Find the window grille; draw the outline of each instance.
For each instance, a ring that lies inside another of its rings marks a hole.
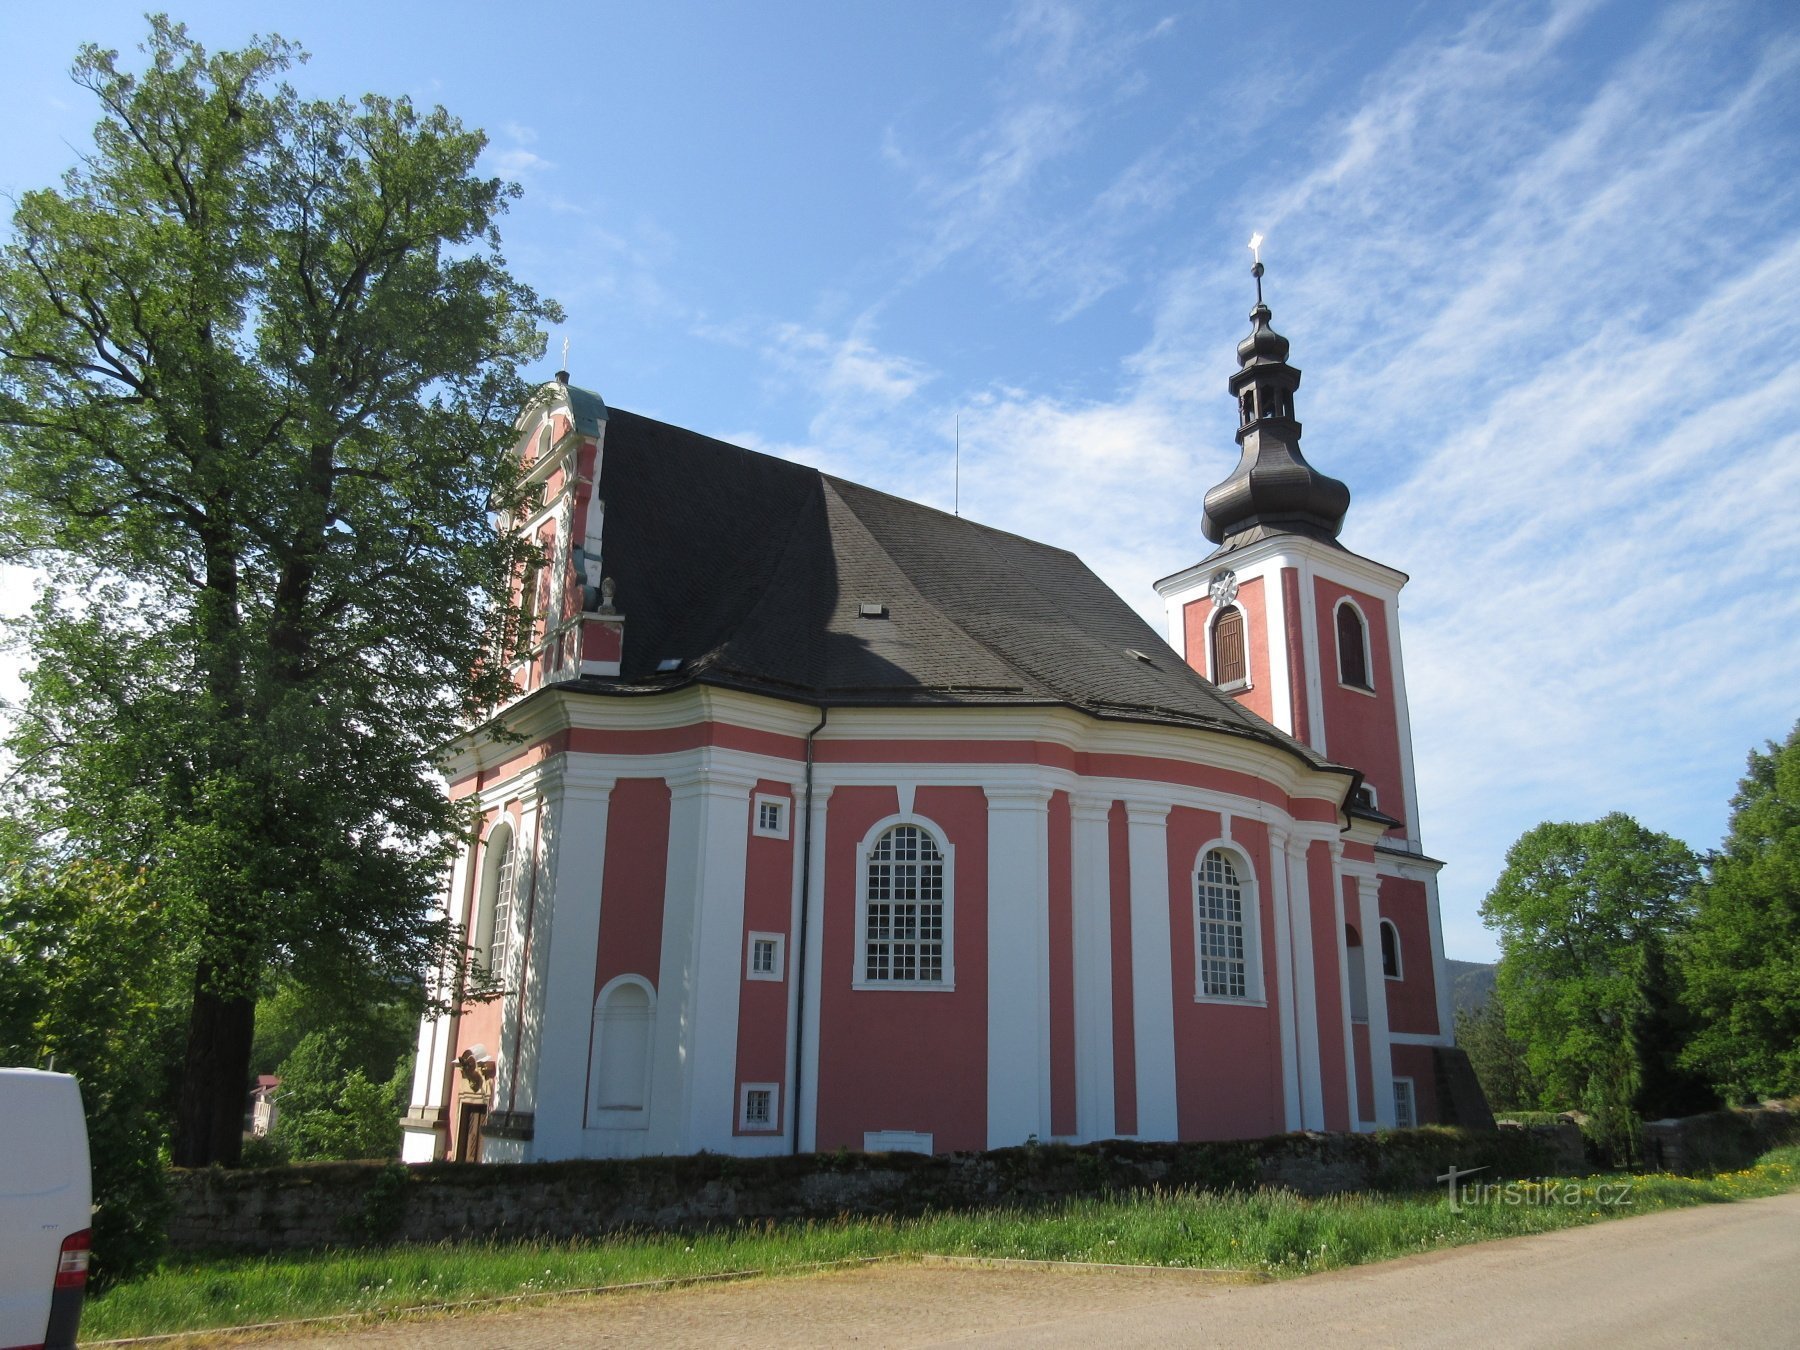
[[[770,975],[775,974],[776,950],[776,943],[769,939],[757,939],[753,945],[751,970],[753,974]]]
[[[1197,927],[1200,992],[1209,997],[1242,998],[1249,996],[1245,940],[1242,885],[1228,854],[1215,848],[1203,858],[1197,884]]]
[[[782,811],[779,803],[764,801],[759,804],[759,828],[767,832],[774,833],[780,831],[782,823]]]
[[[750,1089],[745,1093],[744,1124],[748,1127],[766,1127],[772,1124],[772,1092],[768,1089]]]
[[[488,971],[497,977],[503,977],[509,953],[517,864],[517,835],[510,835],[496,877],[492,930],[488,956]]]
[[[944,979],[944,859],[931,835],[919,827],[901,824],[883,835],[868,857],[864,979],[877,982],[938,983]]]
[[[1393,1082],[1396,1127],[1404,1129],[1414,1128],[1417,1124],[1416,1117],[1413,1082],[1409,1079],[1396,1078]]]

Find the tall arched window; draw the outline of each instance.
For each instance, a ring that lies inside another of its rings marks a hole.
[[[642,976],[625,975],[610,981],[596,1000],[590,1068],[592,1123],[618,1128],[642,1127],[647,1119],[650,1084],[651,1048],[654,1042],[655,994]]]
[[[949,983],[948,943],[949,919],[945,880],[945,855],[930,832],[916,824],[898,824],[884,831],[867,852],[860,982],[878,985],[941,985]]]
[[[1336,610],[1336,628],[1340,682],[1346,686],[1367,690],[1372,689],[1366,625],[1360,612],[1354,604],[1347,599],[1339,601]]]
[[[517,870],[515,831],[509,823],[501,822],[490,832],[485,843],[482,881],[470,947],[491,974],[503,977],[510,942]]]
[[[1401,979],[1403,975],[1402,968],[1400,939],[1396,925],[1390,920],[1382,919],[1379,926],[1380,930],[1381,953],[1384,976],[1390,979]]]
[[[1240,856],[1225,848],[1215,846],[1202,854],[1195,878],[1196,995],[1201,998],[1258,999],[1262,994],[1258,956],[1257,910],[1253,883]]]
[[[1243,612],[1235,606],[1228,606],[1218,614],[1213,626],[1213,680],[1216,685],[1228,689],[1247,684],[1247,669]]]

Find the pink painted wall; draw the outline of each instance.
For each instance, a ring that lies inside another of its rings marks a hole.
[[[1077,1131],[1072,873],[1072,824],[1069,794],[1059,791],[1052,794],[1048,807],[1048,905],[1050,1034],[1051,1050],[1051,1129],[1054,1136],[1073,1136]]]
[[[1280,1042],[1276,1008],[1196,1002],[1195,877],[1201,847],[1221,835],[1222,821],[1217,813],[1177,806],[1168,817],[1167,833],[1178,1131],[1183,1140],[1256,1137],[1281,1132],[1284,1122],[1280,1080]],[[1233,819],[1234,841],[1249,854],[1253,881],[1261,883],[1258,910],[1263,990],[1276,988],[1275,941],[1268,885],[1269,865],[1266,829],[1258,822]]]
[[[1112,985],[1113,1053],[1116,1133],[1123,1136],[1137,1133],[1137,1112],[1131,940],[1130,883],[1128,821],[1124,802],[1114,801],[1108,817]]]
[[[1338,762],[1359,768],[1376,790],[1378,809],[1401,820],[1406,816],[1392,664],[1389,658],[1388,615],[1385,604],[1373,596],[1318,577],[1314,581],[1326,736],[1330,756]],[[1347,595],[1358,604],[1367,622],[1373,695],[1340,685],[1335,612],[1336,601]]]
[[[785,1077],[788,1037],[788,1008],[794,955],[791,938],[784,943],[782,980],[748,979],[749,932],[789,934],[791,923],[797,819],[789,786],[767,779],[757,783],[747,808],[749,815],[744,898],[744,929],[739,962],[740,988],[737,1052],[737,1083],[780,1083],[784,1090],[775,1094],[777,1109],[776,1130],[784,1126],[778,1111],[785,1098]],[[755,833],[755,794],[778,796],[787,801],[788,839],[779,839]],[[738,1133],[766,1135],[768,1130],[745,1131],[735,1127]]]
[[[981,1149],[986,1145],[987,981],[987,806],[981,789],[969,787],[921,787],[915,792],[914,812],[940,829],[955,850],[952,910],[954,990],[854,990],[856,909],[864,892],[857,849],[875,822],[898,812],[897,794],[893,788],[838,788],[829,800],[824,885],[817,1148],[862,1148],[865,1131],[894,1129],[930,1132],[938,1151]]]
[[[1420,1123],[1440,1123],[1440,1114],[1438,1107],[1436,1073],[1432,1048],[1428,1046],[1396,1045],[1390,1048],[1395,1077],[1411,1077],[1414,1081],[1415,1112]]]
[[[671,794],[662,779],[619,779],[610,796],[594,986],[595,996],[606,983],[621,974],[640,974],[655,988],[659,980]]]
[[[1273,718],[1268,611],[1263,578],[1245,579],[1240,585],[1235,605],[1244,612],[1246,628],[1249,688],[1232,695],[1241,703],[1265,718]],[[1188,663],[1205,678],[1213,679],[1208,660],[1208,626],[1215,610],[1210,596],[1203,596],[1183,607],[1185,647]]]
[[[1327,844],[1315,841],[1307,850],[1306,870],[1311,918],[1324,1116],[1327,1130],[1349,1130],[1350,1112],[1344,1048],[1343,992],[1338,965],[1343,936],[1334,901],[1333,864]]]
[[[1379,877],[1379,908],[1381,917],[1394,923],[1400,937],[1402,980],[1385,980],[1390,1031],[1406,1033],[1439,1034],[1437,996],[1430,936],[1426,889],[1423,882],[1386,876]]]

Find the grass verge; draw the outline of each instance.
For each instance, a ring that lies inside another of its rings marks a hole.
[[[89,1301],[82,1324],[83,1340],[168,1333],[346,1313],[393,1313],[432,1304],[752,1270],[774,1273],[859,1258],[931,1254],[1242,1270],[1279,1276],[1301,1274],[1493,1238],[1533,1233],[1647,1212],[1775,1194],[1800,1186],[1800,1146],[1769,1152],[1749,1169],[1706,1177],[1609,1174],[1495,1191],[1452,1208],[1447,1190],[1405,1195],[1355,1194],[1308,1200],[1283,1191],[1240,1193],[1169,1191],[1073,1200],[1045,1211],[1008,1210],[760,1226],[701,1236],[623,1235],[575,1242],[414,1246],[296,1255],[177,1260]]]

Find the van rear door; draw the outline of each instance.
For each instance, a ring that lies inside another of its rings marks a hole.
[[[91,1188],[86,1126],[77,1082],[71,1076],[28,1069],[0,1068],[0,1347],[44,1344],[65,1240],[88,1229],[91,1221]]]

